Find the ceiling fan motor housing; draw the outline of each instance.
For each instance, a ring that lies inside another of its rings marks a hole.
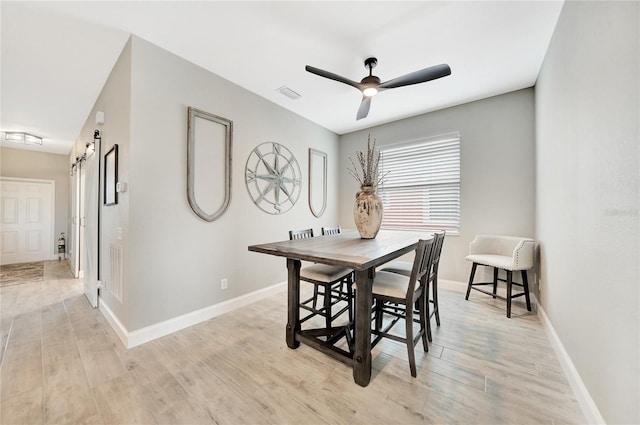
[[[374,57],[370,57],[365,60],[365,67],[369,69],[369,76],[364,77],[361,81],[361,84],[365,85],[363,92],[364,96],[374,96],[377,92],[377,88],[380,84],[381,81],[379,77],[372,75],[372,69],[376,67],[377,63],[377,59]]]
[[[371,76],[364,77],[361,81],[362,84],[374,85],[378,85],[380,84],[380,80],[377,76],[369,75]]]

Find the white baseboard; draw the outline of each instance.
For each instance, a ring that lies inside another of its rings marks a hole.
[[[543,324],[566,376],[586,419],[588,424],[604,424],[606,423],[589,393],[571,359],[569,355],[566,351],[559,337],[555,331],[542,306],[538,304],[538,314]]]
[[[99,298],[98,305],[99,309],[103,315],[107,320],[118,337],[125,346],[126,348],[132,348],[128,346],[128,331],[115,315],[106,303],[103,298]]]
[[[129,332],[117,318],[105,302],[101,298],[99,304],[100,310],[108,321],[119,338],[127,348],[131,348],[197,324],[255,302],[264,298],[286,290],[287,282],[282,282],[266,288],[229,300],[164,321],[144,328]]]

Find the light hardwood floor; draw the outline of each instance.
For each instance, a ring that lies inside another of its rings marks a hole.
[[[418,378],[411,378],[404,345],[385,340],[374,349],[372,381],[365,389],[354,384],[350,368],[304,345],[293,351],[285,345],[286,296],[284,292],[251,305],[127,351],[123,347],[100,312],[89,307],[80,282],[69,278],[60,262],[45,263],[45,281],[8,287],[1,290],[1,316],[0,423],[5,424],[279,424],[427,424],[431,423],[490,424],[575,424],[586,423],[538,318],[516,305],[512,320],[505,317],[504,303],[476,293],[469,302],[464,301],[464,286],[440,284],[441,328],[435,328],[429,353],[423,353],[419,343],[416,349]]]

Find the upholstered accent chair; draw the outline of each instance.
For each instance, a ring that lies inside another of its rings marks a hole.
[[[485,235],[477,235],[470,245],[469,254],[465,259],[473,263],[465,299],[468,301],[471,289],[490,295],[494,298],[505,299],[507,304],[507,318],[511,317],[512,298],[525,296],[527,310],[531,312],[531,307],[527,274],[527,270],[532,269],[534,264],[535,241],[529,238],[513,236]],[[493,268],[493,281],[473,283],[476,270],[479,265]],[[506,282],[506,298],[497,294],[497,286],[499,281]],[[513,272],[521,272],[522,280],[521,284],[513,281]],[[523,292],[513,293],[513,284],[523,288]],[[485,285],[492,285],[492,293],[478,287]],[[506,272],[506,278],[500,278],[498,273],[502,270]]]

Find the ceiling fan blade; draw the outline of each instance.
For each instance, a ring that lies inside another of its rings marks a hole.
[[[346,84],[354,87],[362,91],[362,84],[358,82],[354,81],[333,73],[317,68],[307,65],[305,67],[306,71],[320,76],[326,78]]]
[[[367,117],[370,108],[371,102],[371,96],[363,96],[363,98],[360,106],[358,110],[356,120],[359,120]]]
[[[451,68],[446,64],[441,64],[439,65],[433,66],[407,74],[403,76],[384,82],[379,85],[378,89],[387,89],[399,87],[416,84],[429,81],[447,76],[451,74]]]

